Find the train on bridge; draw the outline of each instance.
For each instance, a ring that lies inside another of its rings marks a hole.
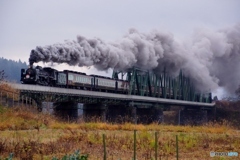
[[[50,67],[46,67],[36,66],[34,69],[32,65],[27,69],[22,69],[21,72],[21,83],[26,84],[34,84],[46,86],[52,86],[54,87],[69,88],[87,90],[98,90],[104,92],[127,93],[129,89],[129,82],[125,80],[114,79],[112,78],[96,75],[86,75],[86,73],[79,72],[67,70],[61,71],[59,71]]]
[[[178,79],[172,80],[164,74],[159,76],[152,74],[151,76],[148,71],[145,75],[138,71],[134,70],[128,73],[126,80],[120,79],[116,76],[112,78],[96,75],[88,75],[85,73],[68,70],[59,71],[50,67],[44,67],[38,66],[34,67],[32,65],[27,69],[21,69],[21,83],[26,84],[35,84],[44,86],[48,86],[66,88],[94,91],[114,93],[143,96],[163,98],[169,99],[173,99],[198,102],[211,103],[212,101],[211,97],[211,93],[203,94],[195,92],[194,88],[190,82],[188,78],[185,78],[181,73]]]

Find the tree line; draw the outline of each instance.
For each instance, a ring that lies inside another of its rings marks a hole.
[[[26,69],[28,66],[26,62],[22,62],[20,59],[17,61],[6,59],[2,57],[0,59],[0,79],[3,80],[3,79],[11,82],[15,82],[19,83],[20,82],[21,70],[22,68]]]

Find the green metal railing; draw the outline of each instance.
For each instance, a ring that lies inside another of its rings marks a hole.
[[[113,71],[113,78],[118,78],[118,74],[126,74],[126,78],[125,80],[129,81],[129,85],[130,83],[128,94],[131,95],[147,96],[163,98],[180,100],[197,102],[210,103],[211,103],[211,93],[201,93],[196,90],[193,83],[191,81],[189,77],[184,76],[183,72],[181,70],[177,77],[173,78],[167,74],[166,68],[164,68],[163,72],[159,74],[156,74],[152,72],[144,70],[139,69],[134,67],[126,72],[127,73]]]

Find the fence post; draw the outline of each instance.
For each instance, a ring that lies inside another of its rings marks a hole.
[[[157,132],[155,132],[155,160],[157,160],[158,152],[158,139]]]
[[[104,155],[103,159],[106,160],[106,147],[105,138],[105,134],[103,134],[103,143],[104,151]]]
[[[178,135],[176,135],[176,159],[178,160],[179,155],[178,154]]]
[[[136,130],[134,130],[134,156],[133,160],[136,160]]]

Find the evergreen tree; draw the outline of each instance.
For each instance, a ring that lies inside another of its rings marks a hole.
[[[2,57],[1,59],[0,57],[0,71],[3,71],[4,79],[9,80],[7,81],[15,82],[19,83],[20,82],[21,70],[22,68],[26,69],[28,67],[26,62],[23,62],[19,59],[18,61],[10,60],[6,59]],[[0,72],[0,78],[2,74]]]

